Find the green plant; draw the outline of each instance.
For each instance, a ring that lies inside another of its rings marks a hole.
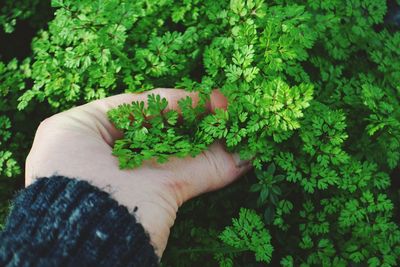
[[[27,20],[33,25],[41,27],[46,22],[46,18],[50,16],[51,10],[45,7],[49,4],[50,0],[3,0],[0,9],[0,27],[7,33],[13,33],[16,27],[17,21],[23,20]]]
[[[18,91],[23,90],[25,85],[24,81],[29,75],[29,60],[19,65],[16,60],[13,60],[7,64],[0,62],[0,146],[0,222],[2,222],[8,212],[8,202],[12,195],[12,187],[7,185],[12,184],[10,177],[11,178],[18,176],[21,172],[21,168],[17,158],[20,155],[18,150],[23,146],[18,145],[24,137],[20,131],[18,134],[18,128],[15,124],[21,119],[21,115],[17,112],[16,108],[18,95]]]
[[[171,156],[195,156],[217,139],[225,142],[227,149],[240,153],[241,157],[252,161],[255,171],[237,183],[217,193],[209,194],[187,204],[180,213],[163,261],[164,266],[189,266],[201,261],[203,266],[257,266],[267,263],[285,266],[398,266],[400,257],[399,196],[395,185],[400,156],[400,32],[394,27],[383,23],[387,8],[385,0],[306,0],[224,0],[92,1],[52,0],[55,16],[47,30],[40,31],[32,43],[33,55],[20,71],[2,78],[9,81],[18,80],[22,90],[13,90],[13,97],[18,98],[18,108],[28,115],[39,102],[45,102],[56,112],[84,102],[125,91],[138,92],[158,87],[177,87],[199,92],[202,101],[194,108],[189,98],[179,102],[182,112],[181,121],[176,111],[165,111],[166,99],[150,95],[147,108],[143,103],[134,103],[117,108],[109,113],[110,118],[126,135],[115,144],[114,151],[122,168],[132,168],[153,157],[164,163]],[[228,108],[207,115],[204,106],[211,91],[217,87],[228,98]]]

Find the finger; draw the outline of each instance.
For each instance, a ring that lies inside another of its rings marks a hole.
[[[228,104],[227,98],[217,89],[216,89],[214,90],[213,90],[210,96],[210,101],[207,102],[206,107],[210,112],[212,112],[217,109],[226,109]]]
[[[92,107],[96,106],[106,113],[106,112],[123,104],[129,104],[135,101],[143,101],[146,103],[148,96],[152,94],[156,95],[160,95],[161,98],[165,98],[168,102],[168,109],[179,110],[179,106],[178,102],[182,99],[187,97],[191,97],[193,102],[193,106],[197,105],[200,99],[198,92],[189,92],[182,89],[162,88],[158,88],[138,94],[130,93],[121,94],[94,101],[83,106]],[[227,108],[227,100],[219,90],[213,90],[210,97],[210,101],[206,104],[206,108],[211,112],[217,108]]]
[[[111,146],[114,144],[115,140],[122,138],[123,134],[120,130],[116,129],[107,116],[107,112],[123,104],[129,104],[136,101],[142,101],[146,103],[147,97],[151,94],[159,95],[168,101],[168,109],[180,111],[178,102],[181,99],[188,97],[192,97],[193,106],[196,106],[200,100],[199,94],[196,92],[188,92],[182,89],[175,89],[159,88],[139,94],[125,93],[127,94],[121,94],[98,100],[92,102],[74,109],[68,114],[72,116],[83,118],[82,113],[89,114],[89,116],[86,120],[87,126],[91,126],[93,130],[98,132],[101,137]],[[210,96],[210,100],[206,104],[206,109],[209,111],[213,111],[218,108],[222,108],[226,109],[227,105],[227,100],[218,90],[214,90]]]
[[[249,161],[240,160],[239,155],[228,153],[222,144],[217,142],[210,146],[209,149],[194,158],[187,157],[183,159],[179,158],[171,158],[168,162],[163,164],[162,168],[170,171],[170,174],[175,176],[165,180],[168,183],[173,183],[168,185],[175,194],[179,205],[188,200],[201,194],[219,189],[233,182],[249,170],[251,169],[251,165]]]

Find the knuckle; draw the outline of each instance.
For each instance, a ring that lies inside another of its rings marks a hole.
[[[51,130],[56,128],[61,124],[65,124],[65,119],[63,115],[65,112],[61,113],[59,113],[51,116],[41,121],[38,127],[38,132],[40,131],[44,131]]]
[[[39,125],[36,131],[35,135],[34,140],[43,140],[48,138],[50,134],[54,137],[54,135],[59,127],[62,123],[57,115],[59,114],[57,114],[43,120]]]
[[[41,122],[39,125],[38,130],[48,129],[54,127],[55,117],[56,116],[52,116],[47,118],[42,121]]]
[[[49,126],[50,123],[51,125],[51,117],[50,117],[48,118],[47,118],[40,122],[38,129],[48,128]]]

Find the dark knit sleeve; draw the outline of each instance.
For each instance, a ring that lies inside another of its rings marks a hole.
[[[135,266],[139,267],[158,266],[158,260],[142,225],[138,223],[133,215],[128,212],[127,208],[120,205],[107,194],[86,182],[57,176],[49,178],[42,178],[32,185],[21,191],[14,200],[12,210],[9,216],[4,230],[0,235],[0,266],[30,266],[72,266],[76,267],[85,266]]]

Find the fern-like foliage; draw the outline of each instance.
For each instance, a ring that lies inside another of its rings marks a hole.
[[[18,21],[22,20],[26,20],[32,25],[36,27],[42,27],[50,15],[52,11],[45,7],[50,3],[50,0],[2,0],[0,7],[0,27],[5,33],[9,34],[13,33],[16,27]]]
[[[0,154],[1,175],[18,173],[17,161],[21,137],[17,133],[24,116],[34,114],[34,109],[45,104],[54,112],[95,99],[122,92],[140,92],[157,87],[175,87],[198,92],[201,99],[196,108],[188,97],[179,102],[181,114],[167,109],[167,101],[161,97],[150,95],[146,103],[137,102],[121,106],[109,112],[109,118],[125,135],[115,143],[113,154],[119,158],[121,168],[133,168],[152,158],[164,163],[171,156],[195,156],[217,140],[223,141],[229,151],[239,153],[242,158],[251,160],[255,170],[244,179],[221,192],[208,195],[190,202],[181,210],[163,261],[164,266],[184,267],[200,261],[203,266],[259,266],[266,263],[277,266],[399,266],[400,252],[398,180],[400,153],[400,33],[396,21],[395,1],[377,0],[220,0],[160,0],[116,0],[95,1],[52,0],[55,16],[46,29],[39,32],[32,43],[33,55],[26,61],[0,65]],[[228,98],[228,109],[206,112],[205,105],[212,90],[217,88]]]
[[[20,151],[22,147],[19,142],[23,140],[23,136],[16,129],[14,124],[18,122],[18,113],[16,109],[18,94],[17,95],[18,90],[24,89],[25,85],[24,79],[26,79],[29,74],[29,60],[20,65],[15,59],[6,64],[0,61],[0,228],[8,212],[9,199],[12,195],[13,186],[9,185],[11,178],[17,177],[21,172],[21,166],[17,157],[20,156]]]
[[[241,208],[238,219],[233,219],[233,226],[227,228],[220,234],[219,238],[226,244],[241,251],[252,251],[255,255],[256,261],[261,262],[270,263],[273,250],[271,243],[271,237],[260,217],[253,211]],[[225,265],[228,266],[226,258],[222,258]]]

